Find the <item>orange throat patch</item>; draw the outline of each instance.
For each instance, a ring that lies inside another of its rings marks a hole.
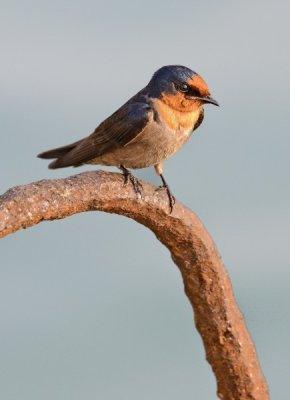
[[[173,107],[166,102],[162,100],[158,99],[154,99],[154,104],[157,111],[161,120],[171,129],[175,131],[182,129],[187,130],[191,130],[194,126],[199,118],[202,108],[199,104],[191,104],[191,108],[193,109],[181,111]]]

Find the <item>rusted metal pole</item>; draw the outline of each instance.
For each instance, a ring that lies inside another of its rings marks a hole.
[[[17,230],[29,227],[45,220],[61,219],[80,212],[97,210],[124,215],[133,219],[151,229],[157,237],[170,251],[174,261],[181,271],[187,296],[193,308],[196,326],[203,340],[207,359],[211,366],[216,377],[218,398],[225,400],[269,400],[268,389],[259,365],[254,345],[249,335],[243,318],[235,301],[229,277],[216,248],[210,236],[195,214],[180,203],[176,203],[172,214],[169,214],[167,194],[155,190],[157,188],[142,181],[144,190],[142,198],[136,196],[130,185],[124,186],[122,175],[98,171],[82,174],[59,180],[45,180],[13,188],[0,197],[0,238]]]

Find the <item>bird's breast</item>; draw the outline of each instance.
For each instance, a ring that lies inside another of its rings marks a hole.
[[[122,165],[126,167],[135,169],[149,167],[157,164],[167,159],[177,152],[187,141],[190,137],[193,131],[195,123],[197,122],[200,114],[200,110],[188,113],[171,113],[161,106],[157,111],[159,118],[154,119],[152,115],[148,123],[141,133],[140,133],[132,140],[125,145],[105,154],[96,160],[96,163],[108,165]]]
[[[187,141],[190,137],[193,131],[194,125],[191,124],[186,127],[180,123],[174,130],[162,121],[151,120],[143,131],[134,139],[126,145],[125,145],[121,151],[127,154],[127,163],[130,164],[129,168],[140,168],[155,165],[167,159],[177,152]]]

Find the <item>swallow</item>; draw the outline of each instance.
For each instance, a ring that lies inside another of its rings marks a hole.
[[[87,137],[68,145],[40,153],[38,157],[44,159],[56,159],[48,165],[50,169],[62,168],[72,166],[76,167],[86,164],[92,164],[117,167],[123,172],[125,184],[130,181],[136,193],[141,193],[142,186],[138,179],[131,173],[129,169],[139,169],[154,166],[156,172],[160,177],[162,181],[160,188],[166,190],[169,202],[170,212],[172,212],[175,200],[163,175],[163,162],[175,154],[188,140],[204,119],[204,111],[203,106],[207,104],[220,105],[211,96],[207,84],[199,74],[184,66],[176,65],[168,65],[161,68],[156,71],[147,85],[110,116],[98,125],[96,129]]]

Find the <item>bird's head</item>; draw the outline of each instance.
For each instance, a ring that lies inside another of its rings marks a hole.
[[[217,106],[219,105],[217,101],[210,97],[210,93],[207,84],[200,75],[186,67],[177,65],[172,65],[168,66],[164,66],[156,71],[148,85],[152,96],[161,100],[175,110],[188,112],[193,111],[207,103],[213,104]]]

